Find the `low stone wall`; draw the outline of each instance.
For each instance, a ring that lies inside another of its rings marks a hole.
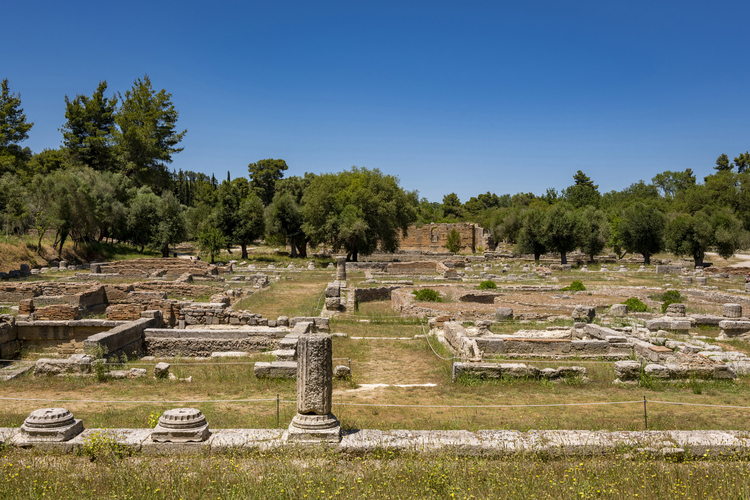
[[[151,328],[144,331],[144,340],[143,349],[146,355],[161,356],[190,356],[205,357],[209,356],[214,352],[230,352],[234,351],[247,352],[256,352],[267,351],[279,348],[281,339],[288,334],[288,329],[276,329],[272,328],[249,330],[239,330],[155,329]]]
[[[11,315],[0,315],[0,359],[13,359],[20,350],[20,343],[17,337],[17,328],[15,322],[15,318]]]
[[[352,292],[354,302],[357,303],[382,300],[390,300],[392,291],[401,287],[397,286],[385,286],[383,287],[361,288],[354,288]]]
[[[161,318],[160,314],[154,314],[155,317],[147,318],[142,318],[135,321],[119,325],[107,331],[96,334],[89,337],[84,341],[84,349],[89,352],[103,355],[106,357],[118,356],[125,353],[128,356],[141,355],[143,351],[144,331],[148,328],[155,328],[161,326]]]
[[[136,259],[103,263],[97,265],[100,273],[107,274],[111,274],[116,273],[124,277],[128,276],[133,277],[165,277],[169,279],[175,279],[186,273],[193,275],[217,275],[218,271],[217,267],[203,261],[199,261],[176,258],[153,258],[149,259]]]
[[[475,362],[465,363],[457,362],[452,364],[452,382],[454,382],[463,375],[486,379],[515,378],[537,378],[553,380],[569,377],[585,377],[587,372],[585,368],[576,366],[565,366],[557,368],[549,368],[541,369],[521,363],[497,363]]]
[[[390,274],[428,274],[441,273],[447,271],[448,267],[438,261],[431,261],[394,262],[387,265],[386,271]]]

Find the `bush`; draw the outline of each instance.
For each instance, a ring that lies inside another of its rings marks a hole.
[[[447,235],[446,245],[445,245],[449,252],[453,253],[457,253],[460,251],[461,241],[461,237],[459,232],[455,228]]]
[[[586,288],[581,281],[575,280],[567,287],[562,288],[561,290],[564,291],[571,291],[575,292],[580,291],[584,291],[587,289]]]
[[[416,290],[412,292],[414,294],[417,301],[442,302],[439,293],[434,290],[430,289],[419,289],[421,290]]]
[[[623,303],[628,307],[628,311],[637,312],[646,312],[649,308],[641,301],[637,297],[632,297],[628,299]]]
[[[483,281],[478,287],[480,290],[497,289],[497,285],[492,281],[490,280],[486,280],[488,281]]]
[[[661,294],[652,296],[653,300],[663,301],[661,308],[662,313],[665,313],[669,305],[673,303],[683,303],[683,298],[680,293],[676,290],[669,290]]]

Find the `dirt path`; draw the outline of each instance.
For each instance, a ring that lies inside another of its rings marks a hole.
[[[739,268],[750,268],[750,255],[742,254],[734,254],[733,258],[734,257],[742,260],[742,262],[732,264],[726,267]],[[719,258],[721,257],[716,253],[710,252],[706,252],[706,257]]]

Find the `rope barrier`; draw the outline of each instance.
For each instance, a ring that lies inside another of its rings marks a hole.
[[[0,400],[9,401],[23,401],[46,402],[86,403],[136,404],[157,404],[168,403],[172,404],[195,403],[225,403],[248,402],[264,402],[277,401],[277,398],[269,399],[243,399],[221,400],[145,400],[141,401],[137,400],[96,400],[74,399],[53,399],[31,398],[20,398],[0,397]],[[295,401],[286,401],[282,400],[281,402],[297,402]]]
[[[425,332],[423,323],[420,323],[421,328],[422,326],[422,331],[426,340],[428,345],[432,351],[438,358],[442,360],[451,361],[455,359],[460,359],[462,358],[454,356],[450,358],[448,358],[444,357],[437,353],[430,342],[429,337],[429,335]]]
[[[705,404],[693,403],[671,402],[663,401],[652,400],[648,400],[648,403],[660,404],[673,405],[696,406],[701,407],[726,408],[737,409],[750,409],[750,407],[744,406],[720,405]]]
[[[333,403],[334,405],[349,406],[366,406],[389,407],[424,408],[458,408],[462,409],[469,408],[515,408],[538,407],[556,407],[579,406],[609,405],[624,404],[641,404],[643,401],[619,401],[617,402],[601,402],[579,403],[564,403],[542,404],[512,405],[427,405],[405,404],[379,404],[357,403]]]

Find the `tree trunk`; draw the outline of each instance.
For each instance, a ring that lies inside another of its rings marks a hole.
[[[536,263],[539,263],[541,255],[541,252],[534,252],[534,259]]]
[[[642,254],[644,258],[644,263],[645,265],[649,265],[650,263],[650,254],[648,253],[644,253]]]
[[[590,263],[595,263],[595,255],[593,254],[589,256],[590,258]]]
[[[704,254],[701,253],[700,255],[694,255],[695,266],[698,267],[698,266],[702,267],[704,264]]]
[[[248,259],[247,246],[247,244],[243,242],[240,246],[241,246],[241,258],[244,259]]]
[[[563,265],[567,264],[567,257],[566,253],[567,252],[561,251],[561,264]]]
[[[290,240],[291,253],[290,257],[292,258],[296,258],[297,256],[297,251],[296,246],[293,240]]]
[[[168,258],[169,256],[169,244],[167,243],[163,245],[161,249],[162,257],[164,258]]]
[[[297,246],[300,258],[306,258],[307,256],[307,242],[304,238]]]
[[[356,247],[353,247],[347,255],[347,261],[353,262],[357,262],[358,256],[358,252]]]

